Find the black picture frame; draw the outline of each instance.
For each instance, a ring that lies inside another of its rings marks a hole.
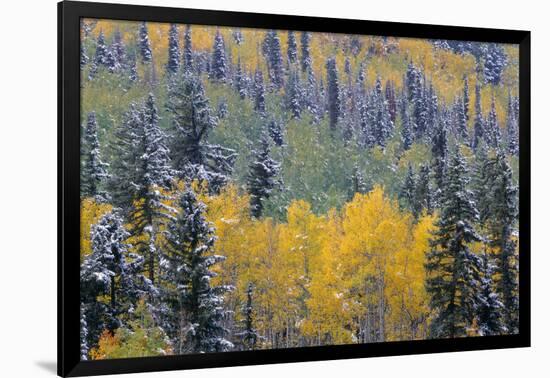
[[[530,32],[508,30],[324,18],[204,10],[64,1],[58,4],[58,375],[63,376],[75,376],[143,372],[324,360],[491,349],[523,347],[530,346],[530,106]],[[519,44],[520,157],[519,181],[520,185],[519,243],[520,265],[520,333],[514,335],[390,342],[371,344],[343,345],[172,356],[92,361],[80,361],[79,350],[79,254],[74,252],[79,249],[79,175],[80,107],[79,30],[81,18],[93,18],[259,28],[404,37],[477,41]]]

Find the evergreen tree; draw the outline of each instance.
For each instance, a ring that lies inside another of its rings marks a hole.
[[[254,77],[254,109],[262,115],[264,115],[266,111],[265,98],[265,89],[263,75],[262,71],[257,67]]]
[[[146,241],[140,240],[137,245],[142,254],[148,256],[148,267],[149,279],[153,284],[155,281],[155,265],[159,257],[156,245],[156,232],[159,221],[168,216],[171,211],[161,201],[166,198],[158,189],[163,188],[169,188],[173,180],[173,174],[170,164],[169,151],[165,143],[166,138],[158,123],[159,118],[153,94],[149,94],[142,111],[143,132],[142,137],[143,154],[139,156],[137,162],[141,169],[141,179],[139,184],[133,183],[136,187],[138,201],[134,204],[131,215],[132,223],[132,234],[137,235],[146,235]]]
[[[379,107],[378,104],[379,104],[376,100],[376,96],[372,95],[366,96],[366,101],[362,102],[359,109],[360,115],[361,144],[365,147],[370,148],[374,147],[377,143],[377,126],[378,116],[383,115],[378,111]]]
[[[136,58],[135,54],[131,54],[128,59],[128,78],[132,83],[137,81],[138,80],[137,65]]]
[[[307,72],[311,71],[312,67],[312,61],[310,49],[311,33],[307,32],[301,32],[301,66],[303,72]]]
[[[129,216],[131,226],[130,233],[138,238],[135,246],[142,256],[147,257],[148,275],[150,282],[155,282],[155,267],[158,261],[158,256],[155,237],[159,224],[170,215],[171,209],[167,208],[162,202],[165,198],[160,189],[167,189],[171,186],[173,179],[173,173],[170,167],[169,151],[165,144],[165,134],[159,126],[159,118],[153,95],[150,94],[143,105],[139,106],[132,104],[129,111],[125,114],[123,123],[115,130],[115,140],[113,147],[117,158],[113,163],[113,174],[109,184],[113,198],[113,202],[124,209]]]
[[[479,330],[479,335],[484,336],[499,335],[505,333],[506,330],[502,322],[501,315],[504,309],[503,306],[494,290],[493,276],[495,272],[495,267],[490,260],[489,253],[483,252],[481,263],[480,298],[480,302],[477,309],[477,323]]]
[[[87,56],[85,47],[83,42],[81,42],[80,45],[80,69],[83,70],[88,62],[89,62],[89,57]]]
[[[448,151],[447,128],[447,124],[446,119],[442,116],[439,121],[437,129],[434,131],[432,139],[432,154],[434,173],[435,181],[437,186],[438,194],[441,193],[445,185],[445,180],[447,164]]]
[[[475,152],[474,169],[472,184],[475,196],[477,208],[479,213],[480,223],[484,225],[490,215],[489,211],[489,207],[491,199],[491,194],[489,190],[490,185],[489,178],[488,152],[486,143],[482,140],[479,144]]]
[[[464,74],[463,79],[464,84],[463,95],[463,100],[462,98],[464,108],[463,112],[465,116],[466,121],[466,125],[468,123],[469,119],[469,108],[470,100],[469,89],[469,85],[468,78],[466,74]]]
[[[107,49],[105,60],[105,66],[107,69],[109,73],[113,73],[119,70],[120,67],[116,59],[113,51],[112,46],[111,47]]]
[[[247,79],[242,69],[240,57],[239,56],[235,75],[235,79],[234,81],[237,92],[238,92],[241,99],[245,99],[247,95],[248,87]]]
[[[292,118],[300,118],[302,110],[303,92],[301,86],[299,77],[298,72],[292,69],[289,74],[289,77],[286,86],[285,92],[286,108],[290,111]]]
[[[270,136],[272,140],[275,145],[280,147],[284,144],[284,140],[283,131],[280,123],[274,120],[271,120],[268,124],[268,131]]]
[[[400,100],[400,107],[401,129],[401,137],[403,148],[405,151],[409,150],[412,145],[413,141],[411,122],[410,116],[408,108],[408,104],[405,95],[403,95]]]
[[[183,179],[204,181],[208,183],[209,190],[215,193],[226,183],[232,171],[236,156],[235,151],[218,145],[211,144],[207,142],[208,135],[217,124],[217,120],[210,106],[209,101],[204,92],[202,81],[196,76],[189,73],[184,73],[171,84],[169,91],[169,99],[166,107],[171,116],[171,159],[178,176]]]
[[[389,114],[391,122],[395,123],[396,118],[397,114],[397,104],[394,86],[392,82],[388,80],[387,82],[386,80],[385,91],[385,95]]]
[[[382,90],[382,86],[380,77],[377,77],[373,94],[373,98],[375,109],[375,118],[372,130],[374,139],[377,145],[385,148],[387,139],[390,137],[393,129],[393,124],[391,120],[386,100]]]
[[[115,210],[102,216],[97,224],[93,225],[91,231],[92,253],[84,261],[80,270],[81,320],[81,334],[87,338],[80,341],[89,349],[97,344],[100,334],[103,329],[113,330],[121,326],[120,315],[133,309],[140,297],[156,291],[149,281],[139,274],[143,260],[140,256],[128,252],[129,245],[126,241],[130,235],[124,227],[124,222],[122,218]],[[106,296],[110,299],[107,301],[98,299]]]
[[[288,31],[287,46],[287,51],[288,61],[292,64],[293,64],[297,61],[298,57],[298,49],[295,35],[294,31]]]
[[[179,211],[177,216],[169,223],[164,251],[166,281],[172,284],[164,289],[163,299],[170,310],[166,315],[167,332],[171,339],[176,354],[191,353],[224,352],[234,347],[225,337],[227,331],[222,324],[227,312],[223,307],[223,294],[231,288],[224,286],[213,286],[210,280],[217,275],[212,270],[212,266],[224,260],[223,256],[213,255],[212,251],[216,239],[212,225],[205,218],[206,206],[197,199],[191,188],[187,187],[183,192],[179,200]]]
[[[283,61],[280,40],[276,30],[267,30],[263,46],[263,50],[267,63],[268,67],[269,79],[273,87],[277,90],[283,87],[284,82],[283,77]]]
[[[107,58],[107,52],[108,50],[106,45],[105,38],[103,31],[100,31],[96,43],[96,48],[94,56],[94,62],[97,67],[104,66],[106,66]]]
[[[360,193],[363,194],[368,192],[368,187],[358,164],[354,164],[353,172],[351,178],[351,192],[349,198],[352,199],[356,193]]]
[[[487,45],[485,51],[483,72],[484,74],[485,82],[490,84],[497,85],[500,83],[502,74],[504,70],[506,63],[506,56],[502,45],[495,43],[491,43]]]
[[[80,307],[80,361],[84,361],[88,360],[89,347],[88,346],[88,327],[86,319],[86,308],[81,302]]]
[[[251,215],[256,218],[260,218],[263,212],[264,206],[264,202],[270,197],[273,190],[277,184],[277,176],[280,170],[280,164],[271,158],[270,153],[270,148],[269,137],[266,132],[262,132],[258,147],[252,152],[253,160],[249,168],[249,172],[247,180],[247,188],[250,195],[250,205]]]
[[[214,42],[211,62],[210,69],[210,77],[216,81],[225,82],[228,77],[228,71],[224,39],[218,28],[215,35]]]
[[[490,147],[495,148],[499,147],[501,142],[501,136],[500,127],[498,123],[496,112],[495,101],[493,96],[491,103],[491,107],[488,117],[486,133],[485,132],[487,143]]]
[[[148,63],[152,61],[152,53],[148,33],[146,21],[139,24],[138,39],[139,50],[141,58],[142,63]]]
[[[412,207],[413,214],[417,220],[424,210],[429,214],[432,214],[433,210],[433,196],[432,189],[430,181],[430,170],[428,165],[422,165],[419,170],[418,178],[414,194],[413,206]]]
[[[430,83],[428,90],[425,96],[426,119],[425,122],[425,132],[428,137],[432,137],[435,129],[436,131],[439,114],[438,98],[433,87],[433,83]]]
[[[519,143],[518,126],[518,122],[513,106],[513,101],[511,95],[508,95],[508,104],[506,122],[506,135],[507,149],[510,154],[515,155],[519,155]]]
[[[454,106],[455,130],[457,136],[462,140],[467,140],[468,136],[467,121],[467,117],[464,111],[465,111],[466,106],[463,100],[457,99]]]
[[[402,186],[399,195],[400,200],[409,208],[412,209],[414,205],[415,197],[416,180],[414,172],[410,163],[408,166],[407,175],[406,175]]]
[[[477,210],[474,205],[472,193],[468,189],[469,180],[467,167],[463,158],[457,149],[450,163],[441,201],[441,214],[436,223],[437,228],[431,241],[431,250],[427,256],[426,268],[427,272],[426,287],[427,292],[430,296],[430,307],[434,314],[430,329],[430,335],[434,338],[454,338],[466,335],[474,320],[479,300],[479,258],[468,248],[471,242],[478,241],[479,237],[472,226],[478,219]]]
[[[329,115],[329,124],[332,131],[336,130],[337,124],[340,118],[341,114],[341,104],[339,84],[337,67],[335,58],[332,57],[327,60],[326,65],[327,75],[328,97],[328,103],[327,103]]]
[[[186,25],[184,36],[183,60],[184,70],[189,72],[193,70],[193,55],[192,46],[191,29],[190,25]]]
[[[127,63],[126,58],[126,50],[122,36],[119,28],[117,28],[113,35],[113,41],[111,46],[111,50],[115,61],[118,68],[125,67]]]
[[[519,329],[518,313],[519,309],[518,286],[518,270],[516,244],[514,237],[514,226],[518,216],[518,188],[513,183],[511,168],[503,151],[499,150],[494,158],[488,159],[486,172],[487,176],[486,186],[490,195],[488,206],[487,224],[489,231],[490,244],[496,255],[498,277],[497,284],[497,291],[504,306],[503,321],[509,333],[517,333]]]
[[[243,330],[237,336],[241,337],[241,342],[244,350],[254,350],[257,343],[261,338],[254,326],[254,321],[255,313],[253,303],[253,286],[250,282],[247,287],[247,300],[243,308],[243,321],[242,319],[243,326]]]
[[[241,30],[239,29],[235,29],[237,30],[233,30],[232,35],[234,40],[236,44],[240,46],[241,45],[244,43],[244,37]]]
[[[305,83],[304,93],[304,97],[303,102],[305,107],[312,116],[313,120],[313,123],[318,123],[320,118],[319,109],[319,105],[320,101],[319,97],[319,90],[315,76],[312,70],[308,70],[307,73],[307,83]]]
[[[107,170],[108,165],[102,161],[100,151],[100,146],[97,133],[98,129],[95,112],[89,112],[86,124],[84,128],[81,151],[81,166],[80,187],[81,197],[91,197],[102,196],[100,189],[104,180],[108,177]]]
[[[178,27],[175,23],[170,25],[168,40],[169,38],[168,47],[168,60],[166,65],[167,73],[172,74],[176,73],[179,69],[180,63],[180,59],[179,36]]]
[[[484,121],[482,113],[481,104],[481,87],[479,83],[477,83],[475,89],[475,110],[474,127],[472,141],[472,148],[475,150],[479,146],[480,140],[485,139],[485,128]]]

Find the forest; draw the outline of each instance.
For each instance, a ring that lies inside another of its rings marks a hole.
[[[80,355],[82,360],[121,358],[443,338],[474,337],[519,333],[518,201],[519,149],[518,46],[505,44],[121,21],[85,19],[81,21],[80,307]]]

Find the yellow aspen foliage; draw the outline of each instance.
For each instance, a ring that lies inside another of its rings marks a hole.
[[[91,227],[98,222],[101,217],[113,208],[110,204],[99,202],[92,198],[86,198],[81,201],[80,208],[80,262],[82,263],[85,257],[91,254]]]
[[[335,210],[330,210],[320,236],[322,245],[318,258],[320,262],[315,271],[311,273],[311,282],[309,288],[309,297],[307,301],[307,317],[301,328],[301,333],[310,339],[310,343],[314,345],[333,344],[345,344],[353,342],[351,327],[351,315],[349,301],[344,294],[344,280],[341,260],[339,254],[340,243],[343,236],[343,231],[340,217]]]
[[[92,360],[101,360],[107,358],[120,348],[120,342],[119,337],[107,330],[104,330],[101,335],[99,340],[98,347],[91,350],[90,352],[90,356]]]
[[[410,229],[409,240],[396,254],[395,264],[392,265],[389,304],[391,309],[389,316],[390,321],[393,326],[390,333],[391,339],[399,340],[414,339],[423,339],[427,337],[427,319],[429,311],[428,306],[429,297],[426,292],[424,283],[426,278],[425,263],[425,254],[430,249],[429,241],[435,228],[434,223],[434,216],[427,215],[420,218],[417,224]]]
[[[344,207],[343,230],[344,234],[341,246],[341,259],[345,265],[344,269],[347,283],[348,292],[351,296],[352,310],[358,323],[357,327],[362,328],[360,324],[371,324],[363,332],[373,332],[376,336],[377,341],[386,341],[387,333],[386,320],[388,298],[392,291],[391,275],[396,275],[394,271],[397,257],[401,250],[409,244],[411,219],[409,215],[400,212],[397,202],[385,197],[383,190],[380,186],[376,186],[369,194],[356,194],[352,201]]]

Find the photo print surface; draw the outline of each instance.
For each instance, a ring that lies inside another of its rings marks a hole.
[[[518,262],[519,45],[124,21],[81,19],[80,335],[82,360],[109,359],[382,342],[517,334],[519,325]]]

